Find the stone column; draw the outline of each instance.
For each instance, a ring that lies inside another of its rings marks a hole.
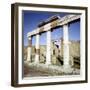
[[[63,53],[64,57],[63,55],[64,66],[64,69],[66,72],[69,71],[70,66],[69,63],[69,38],[68,29],[68,25],[69,24],[63,26],[63,35],[64,39],[63,44],[64,42],[64,47],[63,50],[64,48]]]
[[[31,52],[32,42],[32,38],[30,37],[29,36],[28,41],[27,54],[27,61],[30,61],[31,63]]]
[[[39,63],[39,51],[40,53],[39,45],[39,41],[40,35],[38,33],[36,36],[36,46],[35,47],[36,51],[35,62],[36,64]]]
[[[51,31],[49,31],[51,30],[47,31],[47,40],[46,53],[46,65],[52,64],[51,63]]]

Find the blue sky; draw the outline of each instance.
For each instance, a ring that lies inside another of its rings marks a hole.
[[[60,12],[62,13],[48,12],[34,11],[23,11],[23,27],[24,41],[24,46],[27,46],[28,44],[27,33],[32,31],[36,28],[37,28],[38,23],[47,19],[47,18],[51,18],[50,17],[57,14],[61,17],[62,17],[69,14],[70,13],[64,13]],[[69,29],[69,40],[80,40],[80,21],[78,21],[75,23],[70,24]],[[57,39],[63,37],[63,30],[61,26],[60,28],[53,30],[53,32],[51,34],[52,39]],[[40,44],[45,45],[46,43],[46,33],[42,33],[44,34],[41,34],[40,39]],[[35,42],[35,35],[32,39],[32,43],[34,46]]]

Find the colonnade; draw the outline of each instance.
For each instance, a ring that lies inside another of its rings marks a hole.
[[[69,62],[69,39],[68,28],[68,24],[64,25],[63,26],[63,41],[64,39],[63,44],[64,42],[63,51],[63,58],[64,66],[65,68],[70,67]],[[47,31],[46,32],[46,42],[47,40],[46,47],[46,60],[45,64],[47,65],[51,64],[51,29]],[[34,63],[39,63],[39,58],[40,52],[39,54],[40,50],[40,42],[39,44],[40,40],[39,42],[40,37],[40,33],[38,33],[35,35],[36,37],[35,51],[36,52],[35,55],[35,59]],[[31,56],[32,50],[31,52],[32,44],[32,36],[28,38],[28,43],[29,41],[27,51],[27,61],[30,61],[31,60]]]

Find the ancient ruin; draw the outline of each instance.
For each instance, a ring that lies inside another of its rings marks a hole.
[[[71,72],[75,62],[79,64],[78,68],[80,68],[80,41],[75,41],[77,42],[71,41],[69,41],[69,32],[68,34],[69,29],[68,28],[70,23],[72,23],[79,19],[80,19],[80,15],[67,15],[63,17],[62,18],[56,15],[57,16],[53,16],[48,19],[44,21],[39,23],[36,29],[31,32],[28,32],[27,36],[28,38],[28,45],[26,53],[27,53],[25,59],[26,57],[26,62],[33,63],[35,64],[33,65],[39,65],[43,64],[43,67],[49,67],[47,66],[52,65],[54,68],[54,65],[61,67],[60,66],[64,67],[63,68],[63,72],[69,72],[71,69]],[[63,37],[61,39],[57,40],[52,40],[51,37],[51,33],[54,28],[60,28],[58,27],[63,27]],[[39,40],[40,38],[40,34],[42,33],[46,33],[46,47],[44,46],[40,46]],[[32,37],[35,36],[36,36],[36,42],[35,46],[32,46]],[[59,43],[60,43],[60,48],[59,45],[56,44]],[[78,47],[75,47],[76,46]]]

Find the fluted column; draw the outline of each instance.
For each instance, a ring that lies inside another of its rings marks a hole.
[[[38,33],[36,36],[36,47],[35,45],[36,52],[35,59],[35,63],[39,63],[39,58],[40,50],[39,45],[40,47],[39,43],[40,35]]]
[[[64,59],[63,57],[64,63],[64,67],[65,71],[68,71],[70,67],[69,60],[69,36],[68,29],[68,25],[69,24],[63,26],[63,32],[64,42],[63,40],[64,44],[64,52],[63,50],[64,55],[63,53],[64,57],[63,55]]]
[[[51,30],[47,31],[47,40],[46,53],[46,65],[51,64],[51,31],[49,31]]]
[[[30,37],[29,36],[28,41],[27,54],[27,61],[31,61],[31,52],[32,42],[32,38]]]

